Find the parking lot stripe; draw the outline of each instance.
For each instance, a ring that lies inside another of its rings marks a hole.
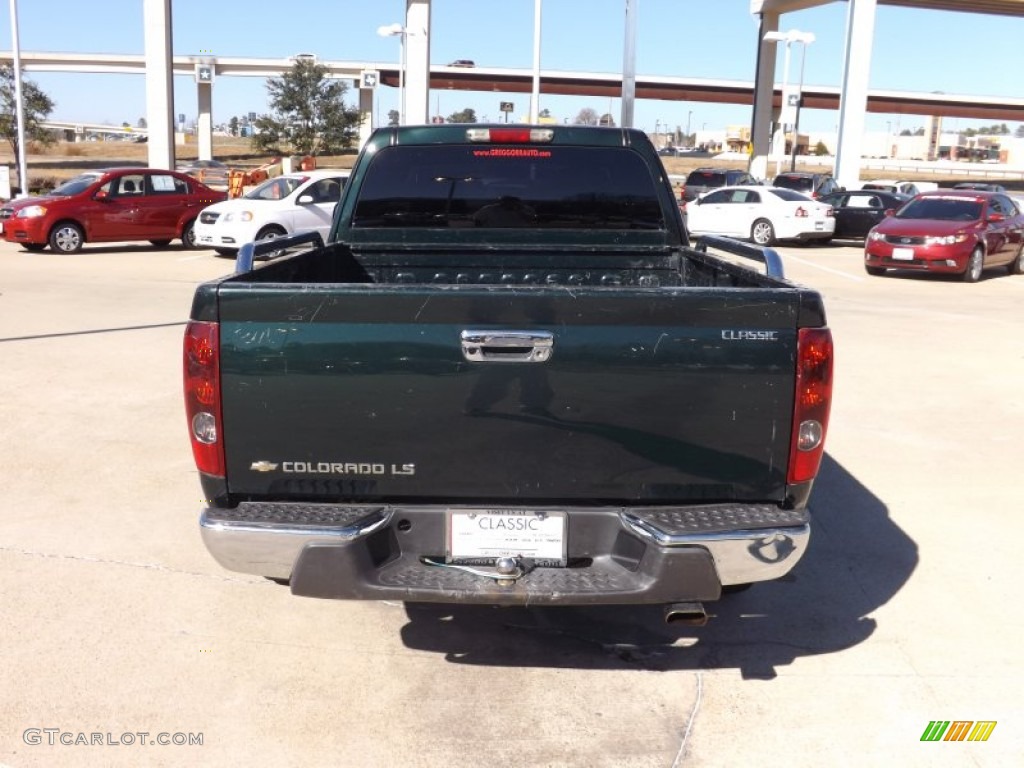
[[[828,267],[794,256],[788,254],[783,257],[784,261],[788,259],[798,262],[802,264],[816,268],[854,281],[861,282],[865,280],[865,276],[852,275],[843,271]]]

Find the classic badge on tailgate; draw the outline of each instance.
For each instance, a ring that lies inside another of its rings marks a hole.
[[[566,536],[566,513],[562,511],[532,511],[501,509],[454,509],[448,511],[446,560],[453,563],[487,565],[502,557],[518,557],[533,560],[535,565],[549,567],[564,567],[567,561]]]

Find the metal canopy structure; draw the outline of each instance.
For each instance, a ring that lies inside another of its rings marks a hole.
[[[868,112],[1024,121],[1024,98],[1012,99],[926,92],[874,90],[868,92]],[[748,81],[636,75],[637,98],[749,105],[754,103],[754,82]],[[431,90],[456,90],[482,92],[530,93],[533,73],[526,69],[434,66],[430,68],[429,83]],[[25,71],[54,72],[145,74],[145,59],[142,55],[116,54],[21,52],[22,64]],[[614,74],[546,70],[541,72],[541,92],[545,94],[608,97],[618,97],[621,93],[621,77]],[[217,76],[279,77],[293,65],[292,58],[217,57],[213,63]],[[331,77],[359,80],[361,71],[378,71],[380,85],[398,87],[399,67],[393,62],[339,61],[320,61]],[[841,98],[839,87],[804,85],[804,107],[837,110]],[[173,56],[174,75],[193,75],[198,58],[193,56]],[[11,53],[0,51],[0,62],[10,61]],[[782,96],[777,88],[774,97],[776,107]]]
[[[1024,16],[1024,0],[878,0],[879,5],[898,6],[925,9],[977,13],[991,15]],[[752,13],[785,13],[822,5],[836,0],[755,0],[752,4]]]
[[[1024,120],[1024,100],[867,90],[876,5],[1024,17],[1024,0],[848,0],[846,55],[840,88],[804,86],[804,107],[840,110],[840,124],[836,171],[841,183],[853,183],[859,174],[860,144],[866,111],[989,119]],[[176,74],[196,74],[200,128],[199,157],[208,159],[213,144],[210,119],[214,76],[279,76],[291,67],[294,59],[209,58],[171,55],[170,26],[171,0],[143,0],[146,20],[146,55],[22,53],[22,65],[26,70],[145,74],[147,79],[147,119],[150,125],[150,164],[173,167],[172,77]],[[753,173],[764,175],[757,162],[767,157],[768,131],[773,111],[777,114],[782,95],[774,87],[775,43],[764,43],[764,33],[778,30],[780,15],[829,3],[837,0],[750,0],[750,12],[761,17],[755,83],[628,75],[637,98],[752,104]],[[405,0],[406,63],[404,82],[410,122],[427,122],[429,90],[530,92],[537,73],[532,70],[430,67],[430,0]],[[623,94],[623,76],[586,73],[540,72],[538,91],[546,94],[615,96]],[[397,85],[402,76],[398,66],[376,62],[320,62],[328,66],[330,75],[359,81],[363,70],[379,72],[382,84]],[[372,113],[373,89],[359,88],[359,107],[363,117],[362,133],[368,133]],[[0,53],[0,61],[12,59],[10,53]]]
[[[877,5],[884,5],[931,10],[940,10],[1024,17],[1024,0],[847,0],[847,16],[843,67],[839,101],[839,130],[835,174],[841,185],[850,186],[859,180],[861,152],[866,111],[879,111],[903,113],[909,111],[897,107],[894,100],[879,99],[868,87]],[[780,18],[783,14],[828,4],[836,0],[750,0],[750,12],[760,18],[756,80],[751,133],[753,149],[750,171],[762,177],[766,173],[772,117],[780,114],[774,86],[776,52],[775,43],[764,42],[764,34],[780,30]],[[978,113],[942,110],[943,104],[936,104],[930,114],[938,116],[981,117]],[[805,89],[804,106],[822,106],[822,101],[816,102]],[[1001,119],[1016,119],[1008,114]],[[1000,117],[995,113],[989,113],[988,117]]]

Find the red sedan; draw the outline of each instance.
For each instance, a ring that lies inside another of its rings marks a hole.
[[[965,282],[978,282],[984,269],[1006,265],[1011,274],[1024,274],[1024,215],[1011,198],[1002,193],[946,189],[920,193],[894,214],[883,219],[868,235],[865,246],[865,270],[872,275],[883,275],[888,268],[959,274]]]
[[[79,251],[84,242],[148,241],[157,246],[165,246],[178,237],[186,247],[195,247],[193,225],[200,211],[207,206],[226,199],[226,193],[211,189],[185,174],[174,171],[144,168],[115,168],[96,174],[85,174],[47,196],[13,201],[3,223],[3,236],[9,242],[21,243],[29,251],[43,250],[48,244],[56,252],[71,253]]]

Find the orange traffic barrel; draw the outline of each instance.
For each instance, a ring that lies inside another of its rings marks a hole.
[[[230,170],[228,181],[228,194],[229,198],[235,198],[240,197],[243,193],[246,176],[246,172],[239,170]]]

